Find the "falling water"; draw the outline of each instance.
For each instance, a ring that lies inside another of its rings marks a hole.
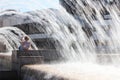
[[[76,0],[74,1],[60,0],[60,3],[64,6],[59,9],[47,9],[32,11],[24,13],[17,12],[15,11],[7,12],[2,12],[1,15],[5,16],[5,14],[9,15],[9,17],[11,17],[10,21],[10,25],[14,24],[19,24],[33,22],[38,23],[41,25],[36,25],[37,30],[41,32],[41,30],[50,36],[58,42],[60,43],[60,44],[56,46],[56,47],[67,60],[85,62],[94,62],[98,61],[96,59],[98,54],[115,54],[119,52],[119,43],[120,45],[119,38],[119,6],[118,1],[114,2],[111,1],[109,2],[93,0]],[[19,18],[21,20],[20,21],[15,19]]]
[[[17,28],[13,27],[2,27],[4,28],[0,28],[0,37],[1,49],[4,45],[4,48],[5,46],[4,50],[1,50],[2,53],[6,52],[11,53],[12,50],[18,50],[18,48],[20,45],[20,39],[27,34],[24,33],[24,32]],[[38,49],[37,48],[33,42],[31,42],[34,49]],[[3,44],[3,46],[1,45]]]
[[[104,0],[106,1],[90,0],[77,0],[71,1],[64,0],[60,1],[63,6],[64,7],[65,7],[67,11],[77,19],[80,23],[81,25],[83,21],[83,24],[80,28],[86,33],[89,44],[86,45],[92,47],[92,52],[87,53],[89,54],[90,53],[98,55],[99,54],[118,54],[120,46],[119,47],[120,42],[119,35],[119,11],[120,13],[119,6],[119,1],[110,1]],[[119,56],[116,60],[112,58],[111,58],[113,62],[118,62],[119,64]],[[83,47],[82,50],[83,51],[85,50],[84,46],[81,47]],[[77,53],[81,54],[80,52]],[[88,26],[85,25],[88,24]],[[85,41],[84,44],[86,43]],[[77,34],[79,34],[78,32]],[[79,39],[78,41],[80,41]],[[95,50],[95,54],[94,52]],[[84,54],[86,54],[85,52]],[[89,58],[91,58],[90,56]]]
[[[74,19],[74,17],[69,14],[62,8],[61,10],[51,9],[46,9],[34,11],[29,12],[25,13],[13,12],[15,11],[7,12],[7,11],[2,13],[1,16],[9,15],[9,17],[12,17],[8,21],[10,25],[17,24],[21,24],[25,23],[34,22],[41,24],[39,25],[35,25],[35,27],[39,32],[43,31],[44,32],[54,39],[55,39],[55,41],[60,43],[61,44],[55,47],[64,55],[62,56],[69,60],[78,60],[78,59],[82,61],[93,61],[92,58],[86,58],[92,56],[93,58],[93,54],[89,53],[89,49],[91,52],[95,52],[92,50],[92,46],[89,45],[92,45],[88,41],[87,37],[81,28],[82,26],[78,21]],[[21,20],[17,20],[18,17]],[[34,33],[34,28],[32,32]],[[80,58],[78,57],[76,56],[80,56]],[[11,15],[15,14],[14,15],[14,16]],[[84,54],[85,53],[87,54]]]
[[[69,71],[74,72],[79,72],[76,74],[89,74],[94,73],[97,75],[103,74],[107,75],[113,75],[112,71],[114,71],[116,77],[120,71],[119,68],[118,68],[111,66],[101,66],[95,65],[100,63],[96,62],[100,59],[103,60],[102,63],[106,64],[110,63],[104,60],[107,58],[103,56],[109,55],[110,60],[112,64],[119,66],[120,59],[119,55],[120,43],[120,37],[119,39],[120,33],[120,27],[119,29],[120,21],[119,16],[120,12],[120,8],[119,1],[117,0],[109,0],[111,1],[103,0],[60,0],[60,3],[64,6],[59,9],[60,10],[54,9],[46,9],[33,11],[19,14],[19,12],[16,12],[16,16],[14,17],[18,17],[21,18],[21,15],[23,19],[27,17],[31,22],[35,22],[40,24],[40,25],[35,27],[40,31],[41,31],[41,29],[47,34],[61,44],[57,45],[56,43],[56,48],[60,51],[64,58],[71,62],[67,64],[59,64],[52,67],[54,67],[58,69],[63,71],[63,67],[64,67],[66,71],[65,72]],[[10,42],[7,42],[5,36],[1,36],[0,38],[5,39],[6,43],[11,46]],[[18,38],[14,37],[10,37],[10,41],[12,38],[12,40],[19,41]],[[8,34],[4,31],[1,31],[3,35]],[[12,44],[13,45],[19,46],[19,42],[15,42],[17,44]],[[109,69],[110,70],[105,73],[102,71],[106,71],[104,70]],[[98,57],[102,55],[104,55],[100,58]],[[17,32],[12,32],[14,33],[9,33],[12,34]],[[94,65],[90,63],[95,63]],[[70,68],[71,65],[75,65],[71,67]],[[66,70],[65,66],[66,67],[68,68]],[[15,21],[14,19],[13,22]],[[19,22],[14,22],[17,23]],[[73,62],[75,63],[70,63]],[[114,79],[117,80],[119,79]]]
[[[33,19],[38,21],[38,22],[44,26],[46,33],[47,34],[51,36],[61,44],[61,47],[58,47],[63,55],[63,56],[69,60],[84,62],[94,62],[98,61],[96,59],[98,54],[118,54],[119,52],[119,44],[120,44],[118,36],[119,36],[119,9],[117,3],[119,2],[113,3],[115,2],[106,2],[102,1],[84,0],[86,1],[80,0],[82,1],[78,0],[72,1],[62,0],[61,3],[66,9],[62,8],[59,10],[50,9],[37,11],[32,12],[28,12],[28,14],[32,15],[34,17]],[[119,62],[119,57],[117,56],[116,60],[111,57],[113,63],[117,61]]]

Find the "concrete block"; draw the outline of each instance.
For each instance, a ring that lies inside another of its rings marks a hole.
[[[12,61],[17,62],[19,61],[16,61],[20,59],[17,59],[21,56],[33,56],[31,57],[35,56],[33,57],[37,56],[40,56],[44,58],[44,62],[55,61],[53,60],[57,61],[55,60],[59,60],[63,57],[62,56],[57,50],[31,50],[27,51],[13,51],[12,54]],[[35,59],[34,57],[33,61]],[[36,58],[37,60],[37,57]]]
[[[22,52],[18,51],[13,51],[12,56],[12,70],[15,70],[20,71],[20,69],[23,65],[34,64],[39,64],[43,63],[44,59],[42,56],[36,55],[29,55],[29,52],[31,51],[26,52],[20,51]],[[36,54],[35,52],[34,54]],[[21,54],[22,54],[22,55],[21,56]]]
[[[1,66],[8,70],[11,70],[11,65],[12,67],[11,62],[11,55],[1,54],[0,55],[0,66]]]
[[[118,61],[119,57],[120,59],[120,54],[114,53],[107,54],[103,53],[105,54],[97,54],[97,62],[101,64],[109,64],[114,62],[112,61]]]

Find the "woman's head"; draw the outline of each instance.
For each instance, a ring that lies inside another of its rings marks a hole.
[[[30,37],[26,36],[23,38],[27,41],[30,39],[28,38]]]

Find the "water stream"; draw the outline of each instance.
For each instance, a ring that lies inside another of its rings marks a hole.
[[[75,67],[73,66],[71,70],[71,72],[73,68],[73,73],[75,68],[79,71],[84,70],[83,72],[88,73],[92,72],[95,73],[99,72],[99,74],[108,74],[106,73],[113,74],[108,72],[116,71],[114,73],[117,75],[119,71],[117,73],[116,69],[118,70],[119,68],[120,58],[119,54],[120,50],[120,37],[119,39],[120,33],[120,27],[119,29],[120,21],[120,7],[119,3],[120,4],[118,0],[68,0],[60,0],[61,5],[64,6],[59,9],[45,9],[41,10],[31,11],[24,13],[19,14],[19,12],[16,12],[15,17],[17,16],[21,16],[25,15],[26,16],[22,18],[28,18],[31,22],[35,22],[40,24],[41,25],[36,27],[38,31],[41,31],[41,29],[48,35],[60,43],[61,44],[55,47],[60,51],[64,58],[66,58],[69,63],[63,64],[61,66],[63,67],[67,66],[76,65]],[[19,45],[18,41],[19,41],[18,37],[14,36],[13,38],[13,34],[9,32],[4,31],[0,31],[1,36],[0,37],[1,38],[5,41],[9,48],[9,49],[16,49]],[[95,64],[101,64],[99,63],[98,63],[98,59],[99,59],[104,60],[100,63],[106,64],[103,66],[99,66]],[[112,55],[108,58],[110,58],[110,62],[109,61],[105,61],[106,57],[103,56],[110,55]],[[103,71],[107,69],[105,68],[109,69],[109,71],[105,73]],[[99,55],[104,55],[102,56],[104,57],[98,58],[98,54]],[[114,70],[112,70],[114,64],[118,68],[114,67]],[[21,33],[17,33],[18,35],[24,32],[19,31],[17,31]],[[7,34],[11,35],[10,37],[6,37],[5,35],[9,35]],[[87,62],[90,66],[85,65]],[[110,67],[108,67],[108,63],[110,63]],[[9,41],[14,41],[14,44]],[[8,46],[10,45],[14,45],[12,47]],[[59,67],[57,67],[61,69],[60,64]],[[79,70],[78,67],[82,67]],[[84,69],[84,66],[88,66],[86,67]],[[16,34],[16,32],[12,32],[14,33]],[[16,47],[14,48],[14,46],[18,46]],[[17,23],[19,22],[14,22]],[[117,80],[119,79],[114,79]]]

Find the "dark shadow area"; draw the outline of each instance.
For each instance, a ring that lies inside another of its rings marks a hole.
[[[18,77],[17,71],[0,71],[0,80],[19,80]]]

